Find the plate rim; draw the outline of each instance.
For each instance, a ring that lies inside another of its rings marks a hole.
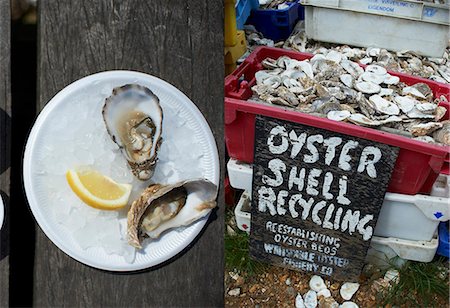
[[[180,245],[163,258],[160,258],[154,262],[145,262],[141,264],[131,263],[121,266],[113,266],[105,265],[100,262],[96,262],[77,252],[78,250],[72,250],[57,236],[53,232],[48,221],[38,209],[39,203],[33,196],[31,165],[31,154],[34,148],[39,131],[51,113],[53,109],[58,106],[58,101],[63,101],[63,99],[84,86],[85,84],[89,84],[98,79],[119,77],[126,79],[141,78],[148,79],[150,83],[155,82],[161,84],[177,96],[181,97],[183,101],[187,101],[191,106],[190,110],[197,122],[206,128],[206,140],[214,150],[211,158],[215,169],[214,182],[218,188],[217,199],[219,195],[220,183],[220,162],[217,145],[214,135],[206,119],[195,103],[186,95],[180,90],[165,80],[149,74],[137,71],[129,70],[108,70],[85,76],[74,81],[67,85],[54,95],[46,104],[39,113],[27,138],[23,159],[23,180],[26,198],[35,220],[38,225],[45,235],[53,244],[67,255],[73,259],[88,266],[103,270],[118,272],[129,272],[138,271],[151,268],[169,262],[190,246],[192,242],[196,241],[209,220],[210,212],[202,219],[190,226],[195,226],[191,235]]]

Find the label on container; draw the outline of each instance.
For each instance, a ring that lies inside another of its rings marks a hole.
[[[360,0],[356,1],[344,1],[340,2],[340,8],[349,9],[370,13],[386,15],[390,15],[402,17],[416,18],[416,19],[421,17],[422,7],[421,3],[405,1],[391,0]]]
[[[250,254],[255,258],[279,266],[304,271],[338,280],[349,280],[356,281],[361,272],[385,194],[398,153],[398,148],[384,144],[330,131],[272,118],[257,116],[255,131],[255,146],[253,172],[250,244]]]

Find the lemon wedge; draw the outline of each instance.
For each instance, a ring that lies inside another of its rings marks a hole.
[[[104,210],[113,210],[122,208],[127,205],[130,195],[132,186],[128,184],[120,184],[108,177],[103,175],[97,171],[90,169],[83,169],[77,170],[71,169],[66,172],[66,178],[71,188],[74,192],[83,202],[92,207]]]

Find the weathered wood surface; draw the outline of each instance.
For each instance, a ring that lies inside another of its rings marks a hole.
[[[77,79],[96,72],[114,69],[128,69],[142,71],[159,77],[175,85],[195,102],[208,121],[216,137],[220,157],[224,158],[223,130],[223,1],[136,1],[103,0],[95,1],[64,1],[42,0],[39,2],[38,47],[38,107],[42,108],[50,98],[67,85]],[[223,189],[218,197],[219,209],[198,240],[191,248],[173,261],[159,268],[136,274],[118,274],[96,270],[75,261],[66,255],[47,239],[41,230],[37,230],[34,278],[34,306],[129,306],[223,306]]]
[[[6,209],[9,204],[10,182],[10,125],[11,107],[10,84],[10,0],[0,0],[0,92],[0,193],[5,203]],[[9,298],[9,232],[8,215],[5,215],[5,221],[0,232],[0,307],[4,307],[8,306]]]
[[[362,270],[384,197],[398,153],[399,148],[327,130],[257,115],[255,127],[255,152],[253,168],[252,207],[250,245],[250,254],[260,260],[291,269],[305,271],[324,276],[333,280],[357,281]]]

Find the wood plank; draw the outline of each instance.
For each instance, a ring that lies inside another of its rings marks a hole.
[[[10,133],[11,121],[10,123],[11,111],[10,78],[10,1],[6,0],[0,0],[0,72],[3,72],[0,75],[0,193],[5,203],[7,209],[9,204],[10,184]],[[9,303],[9,223],[8,225],[9,215],[6,215],[4,224],[0,232],[0,307],[6,307]]]
[[[42,108],[51,97],[72,81],[95,72],[113,69],[128,69],[142,71],[159,77],[176,86],[194,101],[207,119],[216,137],[220,158],[224,158],[223,128],[223,5],[221,0],[207,1],[131,1],[101,0],[93,2],[81,1],[63,1],[41,0],[39,4],[38,45],[38,108]],[[159,268],[136,274],[117,274],[96,270],[72,260],[47,239],[41,230],[37,231],[34,279],[34,305],[39,306],[223,306],[223,188],[219,195],[219,209],[195,244],[173,261]]]

